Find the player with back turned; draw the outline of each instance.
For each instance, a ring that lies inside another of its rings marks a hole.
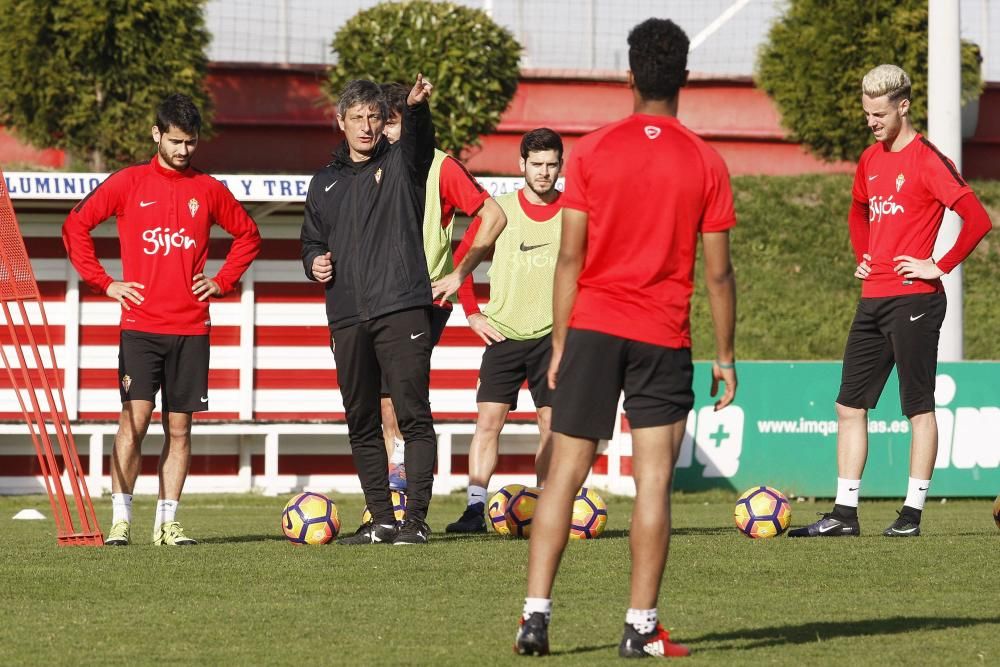
[[[911,425],[910,472],[906,497],[897,519],[882,534],[891,537],[917,537],[937,453],[938,439],[934,396],[939,335],[946,309],[946,298],[940,278],[960,264],[992,227],[981,203],[950,160],[914,128],[909,118],[911,87],[909,76],[896,65],[880,65],[867,73],[862,82],[862,107],[876,142],[863,152],[857,167],[853,189],[853,202],[848,218],[851,242],[858,264],[854,275],[862,282],[862,293],[846,343],[840,391],[836,401],[838,480],[834,509],[812,524],[789,531],[789,537],[820,537],[859,536],[860,528],[857,511],[862,476],[868,453],[868,410],[875,407],[894,364],[898,370],[901,408]],[[946,207],[960,215],[965,222],[954,246],[936,261],[932,254]]]
[[[548,631],[553,583],[568,536],[574,497],[593,465],[598,440],[611,437],[621,391],[631,428],[636,496],[630,531],[632,562],[630,602],[619,652],[622,657],[685,656],[689,650],[672,641],[659,622],[657,604],[670,540],[670,491],[674,465],[694,398],[689,311],[698,236],[702,238],[706,280],[715,333],[716,360],[712,368],[713,396],[721,380],[726,390],[715,409],[730,405],[737,389],[734,362],[735,285],[729,253],[729,230],[736,223],[728,174],[723,158],[676,119],[680,87],[685,83],[689,41],[683,30],[670,20],[650,19],[636,26],[629,35],[629,84],[633,92],[634,114],[579,139],[567,163],[561,242],[555,277],[550,385],[555,389],[552,410],[553,450],[548,476],[533,518],[526,598],[515,643],[516,652],[531,656],[548,654]]]

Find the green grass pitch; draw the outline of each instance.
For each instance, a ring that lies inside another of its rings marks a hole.
[[[442,531],[462,510],[464,494],[434,499],[430,524],[435,532],[428,547],[295,547],[284,541],[278,524],[285,499],[240,495],[185,497],[178,518],[201,545],[187,549],[149,546],[154,499],[138,497],[132,547],[123,548],[57,548],[52,521],[12,521],[15,511],[33,506],[51,515],[43,497],[0,497],[0,610],[0,650],[3,664],[148,664],[172,662],[213,665],[327,664],[332,665],[499,665],[532,663],[511,653],[524,590],[528,542],[494,536],[455,538]],[[879,532],[894,519],[898,502],[864,502],[861,509],[862,538],[749,541],[732,526],[732,508],[737,494],[722,491],[674,496],[675,534],[660,601],[661,618],[675,639],[693,648],[690,664],[871,665],[901,664],[972,665],[1000,663],[1000,586],[997,569],[1000,535],[991,518],[992,499],[929,503],[920,539],[884,539]],[[613,664],[627,604],[629,499],[611,497],[607,532],[600,540],[570,543],[557,584],[550,636],[554,655],[543,664]],[[360,496],[337,496],[344,532],[356,529],[363,505]],[[809,522],[830,503],[793,502],[792,526]],[[107,531],[109,499],[96,502]]]

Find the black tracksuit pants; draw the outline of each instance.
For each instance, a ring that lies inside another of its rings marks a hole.
[[[407,517],[425,521],[431,497],[437,446],[429,400],[430,362],[432,348],[430,306],[396,312],[346,327],[333,330],[334,354],[345,409],[353,460],[359,476],[367,505],[376,523],[390,524],[395,522],[388,482],[388,463],[382,430],[380,406],[381,373],[385,374],[401,432],[406,442],[405,459],[407,478]]]

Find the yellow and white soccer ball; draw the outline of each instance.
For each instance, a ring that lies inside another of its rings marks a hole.
[[[326,544],[335,538],[339,532],[341,524],[336,506],[330,498],[316,492],[305,492],[295,496],[288,501],[282,513],[282,529],[288,540],[297,545],[315,545]]]
[[[737,501],[734,512],[735,523],[740,532],[751,538],[770,538],[782,534],[789,526],[791,515],[791,507],[786,497],[779,490],[766,486],[755,486],[744,492]]]
[[[507,526],[506,511],[509,503],[514,496],[526,487],[524,485],[515,483],[504,486],[492,495],[489,500],[487,507],[488,525],[497,533],[505,536],[509,536],[510,532]]]
[[[406,518],[407,498],[405,492],[395,490],[391,490],[391,497],[395,518],[397,522],[401,522]],[[370,511],[366,505],[362,514],[362,523],[367,523],[371,521],[372,517]]]
[[[507,529],[512,536],[523,538],[530,538],[531,526],[538,498],[541,490],[534,487],[526,487],[515,495],[509,502],[505,513]]]
[[[599,537],[604,531],[607,521],[608,515],[606,503],[594,490],[584,486],[579,491],[574,501],[570,530],[570,539],[593,539]]]

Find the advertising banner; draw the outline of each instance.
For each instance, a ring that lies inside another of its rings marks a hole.
[[[839,362],[739,362],[736,403],[717,413],[710,393],[711,364],[699,361],[695,370],[696,404],[688,419],[686,435],[677,464],[675,490],[730,488],[739,492],[753,485],[772,485],[789,495],[831,497],[836,493],[837,466],[836,461],[837,422],[834,404],[839,389],[841,366]],[[996,496],[1000,491],[1000,362],[960,362],[939,364],[935,397],[940,441],[930,493],[931,497]],[[892,373],[876,408],[868,413],[869,452],[861,489],[862,497],[905,497],[909,471],[910,423],[901,413],[896,372]]]

